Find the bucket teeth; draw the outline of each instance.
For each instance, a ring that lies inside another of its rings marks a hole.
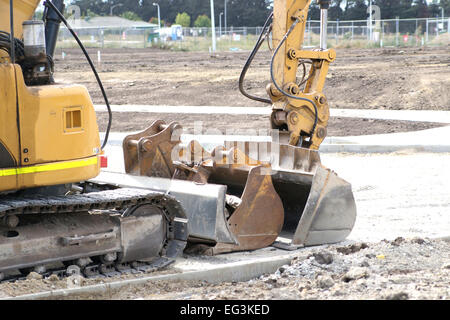
[[[168,125],[161,121],[155,121],[150,128],[138,134],[127,137],[124,141],[124,152],[126,172],[131,174],[152,177],[161,177],[189,181],[196,184],[226,186],[226,195],[218,196],[216,209],[210,212],[195,210],[188,201],[183,202],[188,216],[190,228],[195,237],[190,237],[192,243],[209,243],[209,254],[215,254],[233,251],[252,250],[269,246],[273,244],[289,249],[304,246],[338,242],[344,240],[352,230],[356,217],[356,207],[350,184],[322,165],[318,151],[278,143],[262,142],[228,141],[208,153],[196,140],[182,145],[179,132],[181,126],[176,123]],[[220,239],[203,236],[214,232],[195,229],[206,221],[215,221],[215,234],[227,234]],[[219,218],[216,210],[219,206],[223,208]],[[227,199],[234,199],[232,206]],[[223,239],[233,239],[233,241],[223,241]]]

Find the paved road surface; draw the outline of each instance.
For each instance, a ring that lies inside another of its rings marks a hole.
[[[411,153],[406,152],[391,154],[321,154],[323,164],[336,172],[343,178],[351,183],[357,204],[358,213],[355,227],[348,240],[365,241],[379,241],[385,239],[394,239],[399,236],[408,237],[445,237],[450,236],[450,170],[448,166],[450,162],[450,153]],[[113,146],[106,149],[109,159],[109,170],[123,172],[123,158],[121,148]]]
[[[408,237],[450,237],[450,170],[448,166],[450,159],[450,153],[441,153],[437,154],[429,153],[418,154],[413,153],[395,154],[348,155],[338,154],[322,154],[322,162],[352,184],[358,210],[356,225],[348,239],[364,241],[378,241],[384,239],[394,239],[399,236]]]

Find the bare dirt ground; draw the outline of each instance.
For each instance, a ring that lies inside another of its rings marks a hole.
[[[103,80],[112,104],[190,105],[203,106],[261,106],[260,103],[249,100],[240,94],[238,87],[238,78],[250,52],[221,52],[212,57],[209,53],[195,52],[171,52],[152,49],[104,49],[102,53],[102,62],[98,69]],[[450,94],[448,90],[450,83],[450,47],[439,48],[337,49],[337,60],[331,65],[325,91],[332,108],[384,109],[407,110],[450,110]],[[76,49],[65,50],[67,55],[64,61],[59,54],[56,59],[56,79],[66,82],[83,84],[87,86],[95,103],[103,103],[100,93],[95,84],[95,80],[80,50]],[[266,97],[265,87],[269,80],[269,51],[262,51],[256,57],[247,75],[246,88],[251,93]],[[93,60],[96,61],[97,50],[90,50]]]
[[[158,119],[163,120],[168,123],[175,121],[183,125],[183,133],[194,133],[194,125],[196,130],[200,130],[196,123],[201,123],[202,133],[206,133],[209,128],[214,128],[215,132],[219,131],[223,134],[243,134],[251,132],[259,133],[259,130],[264,130],[263,132],[270,130],[270,125],[268,116],[256,115],[240,115],[238,119],[236,115],[195,115],[132,113],[118,113],[113,113],[113,117],[112,132],[121,132],[140,131],[150,126],[153,121]],[[329,124],[328,131],[328,136],[333,137],[352,136],[391,133],[416,131],[440,127],[444,125],[439,123],[384,120],[332,117]],[[105,112],[97,113],[100,129],[104,130],[107,125],[108,117]]]
[[[291,264],[283,266],[272,275],[264,275],[256,279],[240,283],[211,284],[194,282],[176,283],[161,282],[148,284],[138,288],[110,292],[102,298],[113,299],[163,299],[204,300],[227,299],[244,300],[248,299],[281,300],[314,299],[404,299],[450,299],[450,255],[448,242],[417,238],[409,239],[398,238],[393,241],[383,241],[377,244],[359,243],[345,246],[337,245],[308,249],[300,252],[298,256],[292,260]],[[98,299],[98,297],[84,297]]]
[[[213,56],[208,53],[170,52],[152,49],[108,49],[101,52],[101,64],[97,64],[111,104],[168,105],[223,106],[265,106],[242,96],[238,89],[238,79],[249,52],[220,52]],[[325,89],[331,108],[385,109],[392,110],[450,110],[450,52],[448,47],[435,48],[375,49],[337,49],[338,58],[331,66]],[[148,125],[154,120],[179,121],[188,130],[195,121],[203,121],[205,125],[224,131],[234,126],[236,122],[245,129],[268,129],[270,123],[266,117],[252,116],[237,120],[233,117],[211,116],[207,118],[194,115],[134,114],[124,114],[114,113],[113,131],[139,130]],[[366,119],[331,118],[328,136],[362,135],[370,134],[415,131],[442,126],[437,123],[428,123]],[[66,58],[62,61],[60,51],[56,59],[56,80],[65,83],[79,83],[87,86],[96,105],[104,103],[94,78],[79,49],[64,50]],[[266,97],[265,87],[269,81],[269,51],[262,51],[256,57],[248,73],[245,87],[251,94]],[[106,128],[106,115],[99,113],[100,128]],[[93,60],[97,58],[97,51],[91,49]]]

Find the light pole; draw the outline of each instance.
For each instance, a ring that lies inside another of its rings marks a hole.
[[[214,8],[214,0],[210,0],[211,12],[211,16],[212,34],[212,51],[215,52],[216,52],[216,40],[215,25]]]
[[[225,13],[221,12],[219,16],[219,32],[221,38],[222,35],[222,15]]]
[[[369,34],[370,41],[373,41],[373,31],[372,27],[373,29],[372,16],[373,12],[372,5],[372,0],[370,0],[370,23],[369,27],[370,26],[369,32],[370,36]]]
[[[120,4],[113,5],[110,9],[110,16],[114,15],[113,14],[113,9],[117,7],[123,6],[123,4],[119,3]]]
[[[444,19],[445,17],[444,12],[445,14],[444,7],[441,8],[442,14],[442,28],[444,32],[445,28],[444,30],[445,25],[445,19]]]
[[[226,36],[227,28],[227,0],[224,0],[224,26],[225,34]]]
[[[158,18],[159,31],[160,33],[161,26],[160,11],[160,7],[158,3],[153,3],[153,6],[157,6]]]

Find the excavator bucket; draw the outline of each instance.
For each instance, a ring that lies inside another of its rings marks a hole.
[[[263,163],[270,161],[273,171],[272,180],[275,188],[283,203],[285,220],[277,245],[286,248],[300,246],[310,246],[343,241],[350,233],[354,226],[356,218],[356,205],[350,184],[341,178],[334,172],[321,164],[319,153],[313,150],[275,143],[261,143],[247,142],[243,145],[239,142],[241,146],[247,153],[251,153],[254,158]],[[257,151],[252,153],[252,149]]]
[[[225,142],[225,146],[220,146],[211,151],[206,151],[197,141],[181,144],[179,131],[180,127],[177,123],[166,124],[156,120],[151,127],[140,133],[126,137],[123,144],[126,173],[133,175],[171,179],[171,194],[180,201],[188,217],[189,238],[191,243],[201,243],[210,245],[208,252],[214,254],[233,251],[252,250],[274,245],[288,250],[306,246],[340,242],[348,236],[354,225],[356,217],[356,208],[350,184],[322,165],[317,151],[270,142]],[[194,185],[208,188],[222,186],[224,192],[218,193],[214,201],[216,205],[209,208],[200,205],[202,197],[193,197]],[[193,183],[192,187],[182,186],[177,184],[188,182]]]

